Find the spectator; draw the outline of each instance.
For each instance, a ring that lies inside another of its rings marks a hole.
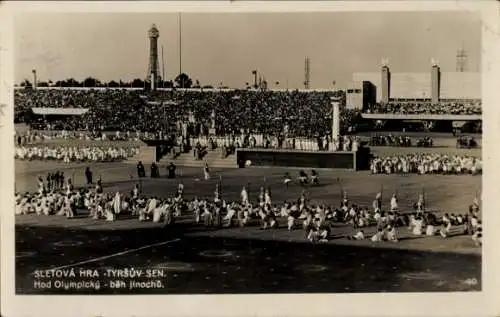
[[[370,169],[373,174],[405,174],[409,173],[424,174],[467,174],[478,175],[482,173],[482,162],[480,158],[465,156],[450,156],[442,154],[409,154],[405,155],[398,155],[382,157],[376,157],[372,159]]]

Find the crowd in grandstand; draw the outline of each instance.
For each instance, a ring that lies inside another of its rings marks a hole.
[[[244,134],[240,135],[236,135],[217,137],[200,137],[191,139],[190,144],[211,150],[218,148],[221,149],[232,150],[240,148],[284,149],[292,149],[304,151],[326,151],[330,150],[351,151],[357,151],[361,146],[361,141],[359,137],[343,136],[338,141],[332,141],[329,136],[318,137],[313,139],[305,138],[285,138],[281,136],[277,136],[257,134]]]
[[[370,146],[387,146],[406,147],[410,147],[414,146],[419,147],[433,147],[433,142],[432,138],[428,137],[420,138],[415,141],[411,137],[407,136],[394,136],[389,134],[387,135],[373,136],[370,141]]]
[[[440,102],[436,104],[429,102],[399,102],[379,103],[368,108],[367,113],[381,113],[404,114],[428,114],[451,115],[478,115],[482,113],[481,101],[473,101],[449,102]]]
[[[52,160],[61,161],[65,163],[74,162],[113,162],[122,161],[134,156],[139,152],[137,148],[87,146],[83,147],[59,146],[41,146],[19,146],[15,148],[15,159],[26,160]]]
[[[217,135],[226,135],[243,132],[275,135],[284,134],[307,137],[327,135],[331,130],[331,104],[330,97],[337,93],[331,92],[307,92],[291,91],[283,92],[238,90],[230,91],[168,91],[146,92],[131,90],[32,90],[15,90],[15,121],[28,123],[32,128],[45,130],[49,129],[75,131],[133,131],[150,132],[167,131],[179,121],[190,123],[188,127],[189,134],[195,136],[208,134],[209,129],[213,127]],[[32,116],[31,107],[84,107],[91,110],[81,116],[69,116],[48,119],[48,116]],[[341,115],[342,128],[348,130],[356,116],[356,112],[344,110]],[[212,121],[213,114],[218,120]]]
[[[449,174],[453,175],[462,174],[467,174],[478,175],[482,173],[482,163],[481,159],[475,157],[427,153],[425,154],[415,154],[397,155],[382,157],[376,157],[372,159],[370,169],[373,174],[406,174],[410,173],[425,174]]]
[[[312,241],[327,242],[334,234],[333,230],[338,223],[351,224],[357,233],[345,237],[350,239],[359,240],[365,239],[364,230],[371,227],[377,229],[370,239],[374,242],[389,241],[398,242],[398,228],[407,227],[413,235],[434,235],[439,234],[444,237],[456,234],[469,234],[476,243],[481,244],[481,224],[479,212],[479,204],[477,200],[469,207],[469,213],[455,215],[446,213],[441,217],[426,210],[424,195],[420,195],[418,200],[414,205],[414,210],[409,213],[399,211],[397,193],[392,196],[389,206],[382,207],[382,193],[377,193],[371,209],[367,207],[363,208],[349,200],[345,191],[339,208],[322,204],[312,204],[303,192],[296,201],[284,202],[280,207],[272,201],[270,188],[265,189],[261,186],[256,202],[252,203],[246,187],[241,190],[241,201],[230,202],[223,199],[218,185],[215,190],[213,199],[184,199],[184,186],[180,182],[177,192],[171,198],[149,197],[144,196],[138,183],[130,193],[104,193],[100,179],[94,187],[75,189],[70,178],[65,182],[63,177],[47,178],[47,182],[39,178],[39,189],[37,193],[16,194],[16,214],[59,215],[71,218],[83,213],[95,219],[117,220],[123,215],[131,215],[142,221],[162,222],[166,225],[172,225],[176,218],[187,212],[193,215],[196,223],[202,223],[208,227],[218,228],[236,226],[243,227],[252,225],[257,220],[264,229],[282,227],[287,227],[289,231],[301,228],[305,231],[307,238]]]

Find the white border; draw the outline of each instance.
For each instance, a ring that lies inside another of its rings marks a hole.
[[[340,2],[315,1],[299,2],[246,2],[234,1],[230,3],[221,1],[137,2],[55,2],[50,1],[32,2],[3,2],[0,6],[0,102],[10,106],[3,110],[5,116],[0,118],[0,133],[1,141],[0,162],[1,170],[0,199],[3,209],[1,215],[1,315],[6,316],[215,316],[334,316],[476,316],[500,314],[500,306],[494,291],[500,289],[496,251],[500,223],[495,198],[500,197],[500,188],[496,179],[498,168],[494,161],[499,158],[497,149],[500,123],[499,104],[500,78],[497,73],[499,69],[500,41],[499,13],[497,1],[362,1]],[[354,294],[298,295],[224,295],[119,296],[14,296],[14,217],[9,206],[13,206],[14,165],[12,152],[13,146],[13,89],[12,14],[29,11],[46,12],[265,12],[396,11],[464,11],[479,11],[483,21],[482,87],[483,91],[484,132],[483,143],[484,154],[483,200],[485,235],[485,243],[483,249],[483,291],[475,293]]]

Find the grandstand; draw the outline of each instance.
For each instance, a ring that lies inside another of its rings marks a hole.
[[[347,106],[353,108],[360,109],[365,108],[374,103],[383,103],[405,101],[432,102],[432,103],[447,102],[470,101],[477,101],[481,100],[481,74],[476,72],[441,72],[439,66],[435,65],[430,68],[430,73],[392,73],[387,65],[381,68],[381,72],[361,73],[354,73],[352,77],[352,81],[346,95],[348,101]],[[358,96],[366,91],[369,84],[373,85],[374,88],[368,97],[363,99],[359,102]]]
[[[380,73],[354,73],[351,82],[346,90],[346,108],[363,112],[363,118],[370,121],[376,121],[383,122],[385,126],[387,121],[398,122],[422,122],[429,127],[438,125],[446,130],[462,130],[467,127],[474,126],[481,122],[481,74],[477,72],[442,72],[438,64],[434,62],[428,73],[392,73],[388,65],[382,65]]]

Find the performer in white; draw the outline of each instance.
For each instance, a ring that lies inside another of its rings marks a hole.
[[[167,209],[170,209],[168,205],[166,204],[161,204],[156,208],[154,209],[153,214],[153,222],[156,223],[160,222],[161,218],[167,213]]]
[[[68,195],[73,191],[73,187],[72,183],[71,178],[68,177],[66,185],[66,194]]]
[[[319,184],[319,180],[317,172],[313,169],[311,172],[311,184]]]
[[[183,196],[184,190],[184,185],[181,183],[178,184],[177,196],[180,200],[181,199],[185,196]]]
[[[303,190],[299,199],[299,204],[298,208],[299,212],[302,212],[306,206],[307,202],[307,199],[305,195],[305,191]]]
[[[244,207],[248,206],[249,202],[248,193],[245,186],[244,186],[241,192],[242,206]]]
[[[258,198],[260,208],[261,207],[263,207],[265,202],[265,197],[264,188],[262,187],[260,187],[260,190]]]
[[[146,212],[146,216],[145,214],[143,218],[144,220],[148,219],[149,215],[152,215],[157,207],[158,203],[158,202],[154,196],[153,198],[151,198],[147,207]]]
[[[386,236],[388,241],[394,242],[398,242],[398,236],[397,231],[395,226],[390,226],[390,224],[387,228]]]
[[[133,190],[132,197],[133,195],[133,199],[138,199],[139,197],[139,184],[136,184]]]
[[[221,198],[220,200],[220,191],[219,186],[217,183],[216,188],[214,192],[214,202],[216,203],[220,202]]]
[[[343,194],[343,198],[341,203],[341,207],[346,210],[347,210],[347,208],[349,204],[348,196],[346,191],[344,191]]]
[[[119,192],[116,192],[115,196],[113,200],[113,208],[115,215],[116,215],[120,214],[122,206],[121,201],[121,196]]]
[[[393,211],[393,212],[398,210],[398,206],[397,195],[395,192],[392,197],[390,203],[390,210]]]
[[[375,200],[373,202],[373,208],[375,213],[381,211],[382,203],[382,195],[379,191],[379,193],[377,193]]]
[[[473,200],[473,202],[470,208],[472,214],[477,216],[479,212],[480,208],[480,203],[478,198],[476,196]]]
[[[290,183],[292,182],[292,178],[290,176],[288,172],[286,173],[285,174],[284,179],[283,183],[284,183],[286,188],[288,188],[289,184]]]
[[[266,206],[268,205],[272,205],[271,195],[270,190],[268,187],[265,191],[264,198],[264,202]]]
[[[197,197],[196,196],[191,205],[193,207],[191,207],[194,213],[195,217],[195,222],[198,223],[200,222],[201,208],[202,207],[200,202],[199,202]]]
[[[225,205],[226,205],[225,201],[224,201],[223,208],[227,208],[227,212],[226,216],[222,219],[227,222],[226,223],[225,226],[230,227],[232,223],[232,220],[234,216],[236,213],[236,211],[234,207],[234,203],[233,203],[228,206],[224,206]]]
[[[101,179],[100,178],[97,182],[95,187],[96,193],[101,194],[103,192],[102,183]]]
[[[41,176],[39,176],[38,179],[38,191],[40,195],[43,195],[45,191],[45,186],[43,180]]]
[[[209,180],[210,179],[209,168],[207,163],[205,161],[204,170],[203,168],[204,174],[204,178],[205,180]]]
[[[417,215],[419,214],[423,214],[425,211],[424,195],[420,193],[418,202],[416,203]]]

